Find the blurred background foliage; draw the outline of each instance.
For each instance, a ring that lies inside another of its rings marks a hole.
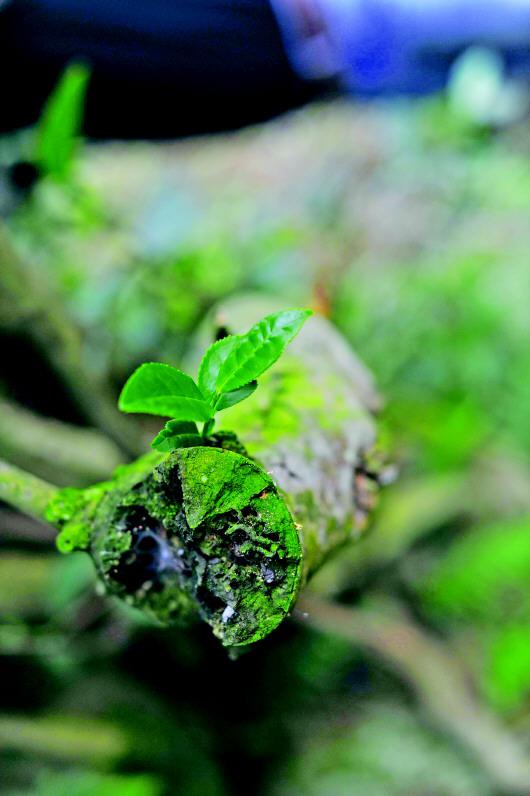
[[[123,456],[118,432],[113,442],[102,434],[113,422],[104,410],[135,365],[149,358],[178,364],[203,313],[219,299],[242,289],[280,294],[285,304],[313,304],[333,319],[375,375],[386,402],[380,418],[382,444],[399,468],[399,479],[386,489],[369,534],[322,569],[312,589],[358,611],[378,600],[394,605],[463,672],[479,703],[524,751],[530,748],[530,136],[522,99],[501,82],[488,54],[473,52],[456,73],[447,95],[428,100],[361,105],[337,102],[304,110],[263,126],[227,136],[153,145],[146,143],[84,144],[79,138],[83,94],[89,75],[83,67],[72,66],[48,104],[39,128],[0,139],[0,253],[11,266],[0,277],[0,454],[58,483],[83,484],[104,476]],[[378,648],[334,632],[322,634],[301,614],[252,651],[232,662],[203,629],[161,631],[99,594],[90,562],[80,553],[64,559],[53,551],[53,534],[4,507],[0,512],[0,662],[5,686],[0,715],[0,775],[5,796],[133,796],[259,794],[275,796],[465,796],[530,792],[530,784],[507,785],[457,730],[442,723],[418,690]],[[127,419],[131,434],[143,438],[152,430]],[[74,359],[86,381],[64,379]],[[91,400],[101,385],[106,397]]]

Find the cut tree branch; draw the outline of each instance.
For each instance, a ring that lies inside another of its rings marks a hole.
[[[371,375],[339,332],[322,316],[313,316],[279,362],[260,379],[258,390],[251,400],[238,404],[222,414],[223,427],[235,430],[250,454],[269,472],[284,494],[291,513],[302,526],[305,578],[314,573],[332,552],[359,537],[364,529],[378,484],[365,472],[370,466],[376,437],[374,415],[380,404]],[[247,296],[233,298],[217,306],[205,321],[196,336],[186,364],[193,370],[202,352],[213,341],[218,326],[237,333],[248,328],[253,319],[274,311],[278,307],[268,298]]]
[[[329,322],[313,316],[283,358],[262,379],[255,397],[224,412],[226,425],[239,433],[220,432],[202,446],[180,449],[168,455],[152,454],[120,469],[113,479],[85,490],[64,490],[48,509],[46,517],[61,530],[57,541],[61,550],[83,549],[89,551],[106,588],[167,626],[199,614],[226,646],[241,646],[265,637],[287,616],[305,582],[337,548],[357,539],[362,532],[378,483],[364,470],[376,437],[372,411],[377,401],[369,374]],[[248,328],[254,319],[277,308],[246,298],[232,301],[223,310],[230,329]],[[204,326],[202,350],[214,340],[215,324]]]

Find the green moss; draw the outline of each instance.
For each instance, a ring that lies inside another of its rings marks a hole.
[[[233,510],[240,511],[245,508],[251,498],[266,489],[270,484],[270,479],[264,471],[248,459],[225,451],[220,452],[214,448],[204,450],[201,456],[197,456],[194,449],[182,449],[176,452],[175,457],[178,462],[182,481],[184,504],[187,521],[191,528],[195,528],[207,518]]]
[[[60,552],[67,553],[77,550],[88,550],[90,542],[91,530],[91,517],[102,496],[108,487],[106,483],[95,486],[89,489],[82,489],[64,488],[58,493],[47,507],[46,516],[47,521],[61,529],[57,537],[56,544]]]
[[[61,528],[57,544],[64,553],[76,548],[90,551],[100,577],[108,591],[142,610],[161,625],[184,623],[196,614],[207,622],[225,645],[240,646],[261,639],[274,629],[290,611],[301,582],[302,554],[298,532],[287,506],[267,473],[250,459],[230,450],[202,446],[180,449],[166,456],[152,454],[131,465],[119,469],[111,480],[85,490],[62,490],[47,510],[49,519]],[[226,441],[233,446],[235,439],[232,434]]]
[[[77,550],[89,550],[93,528],[93,522],[102,498],[110,491],[117,490],[121,493],[126,491],[140,478],[146,475],[162,457],[159,453],[150,453],[129,464],[118,467],[110,480],[92,486],[84,489],[66,488],[59,490],[48,504],[45,515],[48,522],[59,528],[56,544],[60,552],[67,553]]]
[[[244,439],[251,454],[259,458],[261,452],[268,450],[281,440],[298,437],[303,430],[301,418],[310,416],[316,427],[329,431],[342,433],[344,422],[352,419],[351,403],[346,400],[345,392],[348,388],[343,379],[333,374],[328,374],[323,385],[318,382],[319,376],[311,372],[308,367],[295,356],[286,354],[271,372],[266,373],[260,380],[259,389],[250,401],[241,403],[223,412],[223,422],[238,430],[238,434]],[[365,413],[360,409],[359,414]]]
[[[230,426],[238,429],[238,433],[251,448],[251,452],[258,454],[260,450],[275,443],[282,438],[295,437],[300,433],[300,417],[296,407],[309,403],[316,409],[324,405],[322,396],[314,390],[307,371],[295,358],[285,355],[272,371],[265,373],[260,380],[259,389],[250,401],[241,403],[223,412],[223,422]],[[259,439],[255,434],[259,428]]]

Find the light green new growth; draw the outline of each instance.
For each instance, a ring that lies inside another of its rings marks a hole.
[[[206,352],[199,366],[197,384],[186,374],[172,366],[160,363],[145,363],[136,370],[125,384],[119,399],[119,407],[122,411],[160,415],[172,418],[152,442],[153,448],[166,452],[187,446],[204,444],[204,439],[208,438],[214,426],[216,413],[227,409],[249,397],[257,389],[257,379],[277,361],[287,346],[299,332],[307,318],[312,314],[310,310],[291,309],[272,314],[262,319],[245,334],[228,336],[214,343]],[[199,432],[195,422],[203,422],[202,433]]]

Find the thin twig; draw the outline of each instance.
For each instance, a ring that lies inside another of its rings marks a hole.
[[[23,542],[30,542],[46,548],[53,547],[56,531],[53,527],[42,521],[26,516],[15,510],[3,509],[0,512],[0,538],[3,544],[9,544]]]
[[[65,311],[60,300],[50,287],[49,282],[44,280],[23,260],[12,244],[5,226],[0,223],[0,314],[3,326],[21,329],[32,338],[59,374],[75,400],[87,418],[114,440],[124,452],[133,455],[141,453],[143,449],[133,425],[120,415],[97,375],[88,370],[82,363],[82,349],[80,332]]]
[[[45,519],[48,505],[57,492],[58,488],[41,479],[34,476],[0,459],[0,499],[23,512],[37,519]]]
[[[87,484],[95,480],[102,480],[108,477],[116,466],[123,463],[123,458],[117,446],[105,435],[95,429],[87,429],[67,424],[57,420],[41,417],[10,402],[0,399],[0,455],[16,464],[22,465],[44,477],[65,485]]]

